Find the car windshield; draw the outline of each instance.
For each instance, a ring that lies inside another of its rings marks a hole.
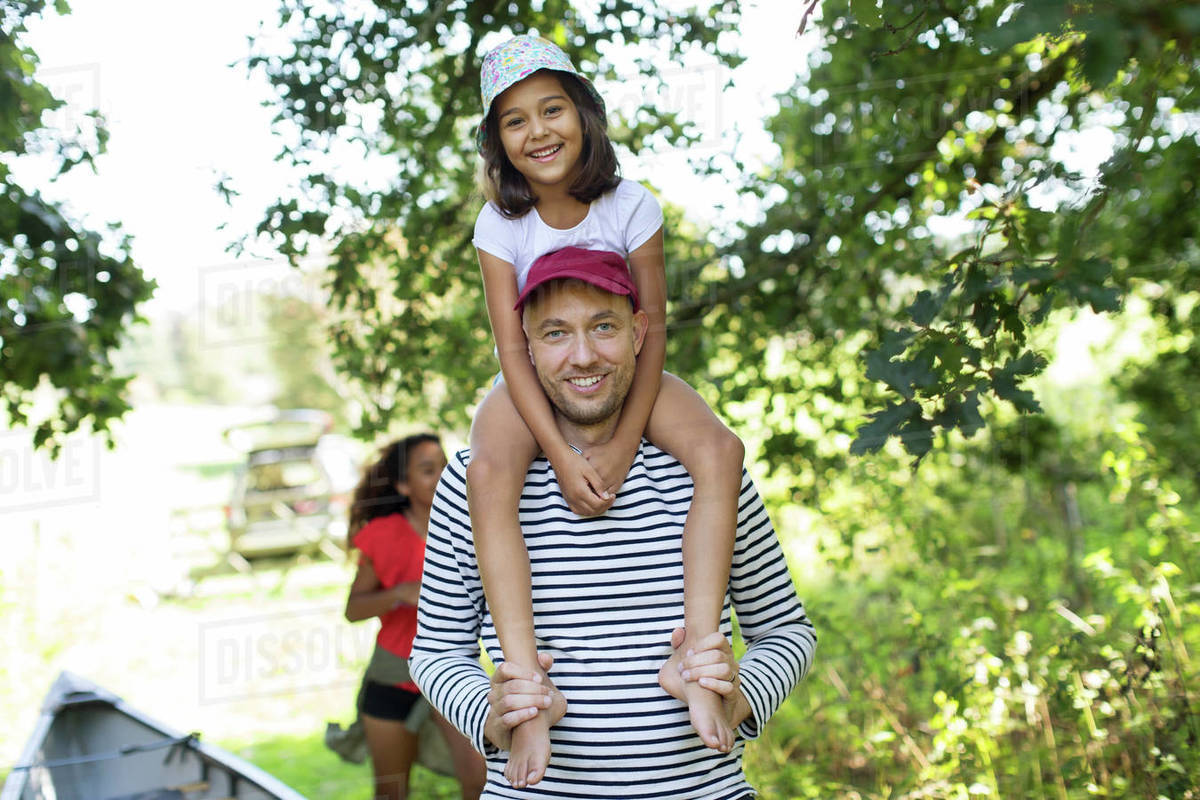
[[[251,491],[271,491],[309,486],[321,482],[323,476],[315,464],[307,460],[293,460],[259,464],[250,467],[247,477],[247,489]]]

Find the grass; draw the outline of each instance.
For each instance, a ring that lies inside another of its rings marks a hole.
[[[252,742],[236,741],[222,742],[222,746],[266,771],[307,797],[323,800],[365,800],[371,796],[372,773],[369,761],[363,764],[353,764],[345,761],[325,747],[322,732],[308,735],[255,738]],[[411,775],[410,794],[415,798],[428,798],[432,800],[456,800],[460,797],[457,781],[433,773],[420,766],[415,766]]]

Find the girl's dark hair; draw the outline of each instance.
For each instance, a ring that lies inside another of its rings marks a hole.
[[[604,110],[592,94],[575,75],[559,71],[553,71],[579,113],[583,139],[579,173],[569,189],[569,195],[584,203],[590,203],[620,184],[618,161],[607,133],[607,120]],[[513,166],[504,151],[494,104],[486,116],[482,172],[480,178],[481,188],[487,200],[491,201],[506,218],[521,218],[534,207],[538,198],[523,175]]]
[[[410,504],[409,498],[397,491],[395,484],[406,480],[408,473],[408,462],[415,448],[426,442],[440,443],[439,437],[429,433],[419,433],[395,441],[383,448],[375,462],[368,466],[354,491],[349,516],[347,543],[353,540],[353,536],[368,522],[376,518],[403,512]]]

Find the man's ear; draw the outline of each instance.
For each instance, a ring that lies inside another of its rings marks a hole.
[[[634,337],[634,348],[635,356],[640,354],[648,328],[648,315],[640,309],[633,314]]]
[[[527,318],[527,310],[523,307],[521,311],[521,323],[522,331],[525,335],[527,355],[532,365],[534,362],[533,355],[528,333]]]

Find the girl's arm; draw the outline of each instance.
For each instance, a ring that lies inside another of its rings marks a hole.
[[[607,444],[587,449],[587,457],[600,474],[606,488],[614,492],[623,482],[639,446],[658,394],[665,362],[666,336],[665,310],[666,284],[662,227],[628,256],[628,261],[642,308],[647,314],[649,323],[642,349],[637,359],[633,383],[623,406],[614,436]]]
[[[382,583],[373,568],[373,564],[366,555],[360,553],[358,568],[348,596],[345,611],[345,618],[352,622],[383,615],[400,605],[416,605],[420,590],[420,582],[403,582],[389,588],[382,588]]]
[[[521,324],[520,312],[513,310],[518,297],[513,265],[492,254],[479,249],[478,254],[484,285],[486,304],[498,351],[503,376],[514,405],[553,467],[569,506],[578,513],[599,514],[606,510],[612,499],[607,495],[600,475],[583,457],[570,448],[557,426],[551,407],[529,359],[527,342]]]

